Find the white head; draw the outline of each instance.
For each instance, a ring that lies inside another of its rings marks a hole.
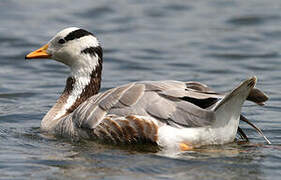
[[[67,113],[71,112],[83,102],[88,98],[99,92],[100,86],[102,66],[102,49],[96,37],[91,33],[85,30],[78,28],[74,27],[70,27],[63,30],[56,34],[47,44],[35,51],[28,54],[25,58],[27,59],[44,58],[53,59],[57,61],[65,64],[71,68],[71,74],[66,83],[65,91],[61,97],[63,100],[59,101],[61,104],[59,109],[57,108],[51,110],[42,121],[43,124],[48,121],[50,119],[56,119],[61,117]]]
[[[35,51],[27,55],[25,59],[44,58],[49,58],[65,64],[71,68],[71,72],[73,75],[77,75],[77,73],[81,75],[85,75],[85,72],[88,76],[95,69],[97,65],[101,65],[102,61],[102,49],[96,37],[91,33],[85,30],[75,27],[71,27],[63,30],[56,34],[46,45]]]

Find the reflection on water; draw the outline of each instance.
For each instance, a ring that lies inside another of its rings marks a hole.
[[[204,1],[111,1],[68,1],[64,0],[22,1],[10,0],[12,1],[0,1],[0,17],[1,21],[0,36],[0,179],[140,179],[279,179],[281,160],[280,112],[281,104],[280,55],[281,49],[280,10],[281,4],[280,0],[258,1],[230,1],[226,0]],[[255,75],[259,78],[258,87],[264,90],[271,97],[266,106],[258,107],[246,102],[243,114],[260,127],[273,143],[273,145],[266,145],[263,139],[250,128],[242,123],[242,127],[249,134],[251,142],[246,144],[233,143],[221,146],[206,146],[195,151],[178,154],[167,153],[155,147],[137,146],[132,147],[107,145],[89,141],[77,142],[70,142],[64,139],[47,136],[40,132],[40,121],[62,91],[68,71],[64,66],[53,61],[43,60],[24,61],[24,55],[47,42],[57,31],[70,26],[78,26],[92,31],[100,40],[104,49],[104,66],[102,90],[133,81],[172,79],[190,81],[200,81],[209,85],[219,91],[227,91],[250,76]]]

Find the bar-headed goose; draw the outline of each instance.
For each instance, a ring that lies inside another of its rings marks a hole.
[[[241,115],[241,108],[245,100],[247,99],[261,105],[268,99],[266,95],[254,87],[256,83],[256,77],[252,77],[242,83],[227,94],[217,94],[205,85],[197,82],[163,81],[154,81],[134,82],[110,89],[104,92],[99,92],[100,87],[103,58],[103,52],[99,42],[93,34],[85,30],[75,27],[71,27],[61,31],[45,45],[39,49],[27,55],[25,59],[44,58],[49,58],[65,64],[70,67],[71,71],[70,75],[67,79],[65,89],[56,103],[45,116],[41,123],[41,130],[77,140],[82,138],[97,139],[115,144],[122,143],[153,143],[165,148],[170,148],[182,150],[189,150],[203,145],[228,143],[234,141],[237,131],[244,139],[248,138],[238,125],[240,120],[245,121],[256,129],[259,133],[263,135],[260,130]]]

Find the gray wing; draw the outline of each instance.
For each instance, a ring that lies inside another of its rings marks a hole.
[[[203,84],[200,84],[195,87],[201,87],[201,93],[199,88],[194,88],[194,81],[192,87],[190,87],[191,83],[188,83],[176,81],[158,81],[156,82],[141,82],[133,83],[118,87],[96,95],[90,98],[79,106],[72,114],[73,122],[79,127],[93,129],[108,115],[112,114],[123,117],[131,115],[150,116],[162,122],[173,126],[196,127],[206,126],[211,124],[215,119],[214,113],[205,108],[201,108],[200,104],[207,102],[210,104],[215,103],[221,96],[211,91],[207,87],[202,91]]]
[[[224,97],[226,95],[222,93],[216,93],[210,88],[206,85],[198,82],[186,82],[187,88],[189,88],[199,92],[199,94],[204,95],[208,94],[211,98],[212,97],[220,99]],[[263,92],[260,90],[256,88],[253,88],[250,93],[248,97],[247,96],[247,100],[251,101],[261,106],[268,100],[268,96]],[[195,97],[197,97],[197,98],[201,95]]]

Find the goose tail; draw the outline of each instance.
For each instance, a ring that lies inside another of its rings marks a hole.
[[[223,127],[232,124],[231,126],[234,126],[235,135],[236,135],[239,123],[242,105],[249,95],[251,91],[254,87],[257,81],[257,79],[255,76],[243,82],[229,93],[212,108],[212,109],[215,113],[216,119],[214,126],[219,127]]]

